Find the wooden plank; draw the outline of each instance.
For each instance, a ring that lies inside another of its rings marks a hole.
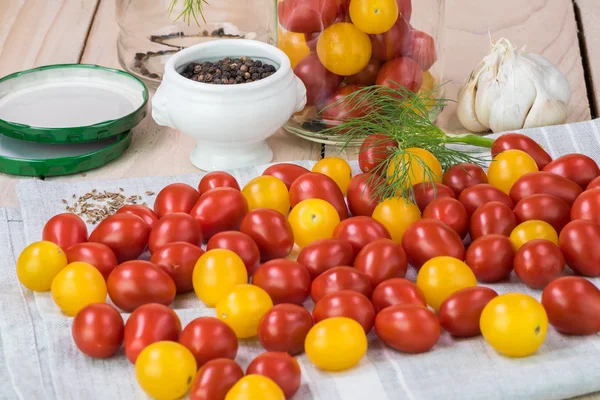
[[[594,100],[595,106],[595,114],[597,117],[600,113],[600,9],[598,0],[574,0],[575,4],[578,9],[578,17],[580,21],[582,33],[584,40],[588,63],[587,67],[591,84],[588,88]]]

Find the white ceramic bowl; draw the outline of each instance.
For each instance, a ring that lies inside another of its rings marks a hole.
[[[191,162],[197,167],[204,170],[219,170],[244,167],[272,162],[272,152],[265,140],[279,130],[294,113],[303,109],[306,102],[306,90],[301,80],[294,75],[288,56],[276,47],[263,42],[244,39],[228,39],[207,42],[187,48],[173,55],[166,64],[164,76],[152,100],[152,117],[159,125],[172,127],[195,139],[197,143],[190,156]],[[247,57],[274,65],[277,70],[273,75],[255,82],[232,85],[220,85],[197,82],[183,77],[179,73],[189,62],[217,61],[227,57],[242,57]]]

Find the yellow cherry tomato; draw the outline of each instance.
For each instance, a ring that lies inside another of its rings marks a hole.
[[[352,170],[348,162],[338,157],[326,157],[315,164],[312,169],[312,172],[317,172],[325,175],[333,179],[340,188],[345,196],[348,186],[352,178]]]
[[[16,270],[17,276],[21,284],[31,291],[42,292],[50,290],[52,282],[58,273],[68,265],[67,257],[59,246],[49,241],[39,241],[26,247],[19,256],[16,266]]]
[[[372,46],[369,36],[351,23],[343,22],[332,24],[321,33],[317,43],[317,55],[322,64],[332,73],[343,76],[348,76],[356,74],[365,68],[371,59]]]
[[[512,357],[523,357],[533,354],[544,342],[548,328],[548,318],[544,307],[532,297],[521,293],[507,293],[494,298],[484,308],[480,318],[480,329],[486,341],[499,353]]]
[[[263,316],[273,307],[273,303],[267,292],[258,286],[247,284],[237,286],[227,295],[219,301],[216,307],[216,314],[217,318],[228,324],[233,330],[238,338],[243,339],[253,337],[257,335],[258,326]]]
[[[397,21],[399,12],[397,0],[351,0],[349,8],[349,14],[352,21],[357,28],[366,33],[371,34],[381,34],[386,32],[392,28]]]
[[[424,182],[433,182],[440,183],[443,175],[442,166],[435,156],[430,152],[424,149],[418,148],[406,148],[404,153],[396,155],[389,163],[386,175],[389,184],[401,185],[405,188]],[[407,171],[409,180],[407,181],[399,181],[400,175]]]
[[[244,263],[240,257],[232,251],[225,249],[212,249],[203,254],[199,259],[194,267],[192,277],[194,290],[199,299],[205,303],[208,307],[213,307],[237,286],[248,282],[248,274]]]
[[[197,364],[194,355],[185,346],[173,341],[160,341],[151,344],[144,348],[137,358],[135,365],[135,372],[138,383],[143,390],[151,397],[158,400],[174,400],[183,397],[190,389],[197,370]]]
[[[248,203],[249,210],[263,208],[267,208],[275,210],[286,216],[289,212],[290,207],[289,194],[287,187],[283,181],[273,176],[267,175],[254,178],[242,189],[242,193],[246,199]]]
[[[306,43],[304,34],[291,32],[285,30],[280,27],[278,34],[278,48],[284,52],[290,59],[292,69],[303,59],[310,54],[310,50]]]
[[[330,238],[333,236],[333,231],[340,221],[339,215],[336,209],[329,203],[321,199],[306,199],[297,204],[291,211],[289,215],[288,220],[292,228],[295,242],[300,248],[303,248],[316,240]]]
[[[435,99],[437,93],[432,93],[435,87],[435,79],[432,74],[428,71],[424,71],[423,76],[423,83],[417,94],[423,98],[423,104],[429,112],[437,103]],[[413,109],[417,112],[420,111],[416,108]],[[430,98],[432,100],[424,100]]]
[[[384,225],[390,233],[392,240],[400,244],[404,233],[411,224],[421,219],[421,213],[418,207],[413,203],[402,198],[388,198],[379,203],[373,212],[372,217]]]
[[[52,296],[55,302],[64,313],[69,316],[74,316],[83,308],[90,304],[97,303],[103,303],[106,301],[107,289],[106,283],[101,273],[93,265],[83,262],[74,262],[69,264],[56,275],[51,285],[51,290]]]
[[[431,259],[424,264],[419,271],[417,276],[416,283],[425,296],[427,304],[437,311],[438,311],[443,301],[456,292],[464,288],[476,286],[477,282],[475,275],[469,267],[462,261],[453,257],[443,256],[439,256]]]
[[[488,182],[508,195],[512,187],[517,180],[524,175],[531,172],[537,172],[538,168],[536,163],[532,157],[523,151],[514,149],[510,149],[502,152],[495,157],[491,163],[488,170]]]
[[[510,235],[510,239],[516,252],[522,245],[532,240],[539,239],[544,239],[558,245],[558,235],[553,226],[546,222],[541,220],[528,220],[530,221],[525,221],[514,228]]]
[[[305,340],[305,351],[308,358],[317,368],[328,371],[340,371],[349,369],[357,365],[367,352],[368,343],[364,330],[360,324],[352,319],[344,317],[333,317],[321,321],[313,326],[309,332]]]
[[[243,377],[227,392],[225,400],[285,400],[285,396],[283,390],[271,379],[263,375],[251,374]]]

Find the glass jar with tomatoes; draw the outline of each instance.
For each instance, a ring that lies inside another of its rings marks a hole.
[[[317,132],[334,123],[353,117],[362,117],[366,107],[355,106],[344,102],[332,107],[335,102],[365,86],[378,85],[394,86],[398,84],[415,93],[427,94],[427,98],[439,99],[444,97],[440,86],[443,82],[443,30],[444,0],[278,0],[278,47],[288,55],[296,74],[304,83],[307,89],[307,105],[304,110],[293,117],[286,126],[287,130],[304,136],[315,137],[310,132]],[[428,109],[432,120],[442,111],[437,105],[424,104]]]

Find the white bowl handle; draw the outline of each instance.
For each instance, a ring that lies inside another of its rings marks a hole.
[[[295,112],[300,112],[305,107],[307,100],[307,91],[305,86],[301,79],[300,79],[296,76],[295,75],[296,87],[296,105]]]
[[[166,126],[175,129],[177,129],[172,122],[169,117],[166,105],[166,98],[162,95],[161,91],[161,87],[159,86],[156,91],[152,99],[152,117],[157,124],[162,126]]]

